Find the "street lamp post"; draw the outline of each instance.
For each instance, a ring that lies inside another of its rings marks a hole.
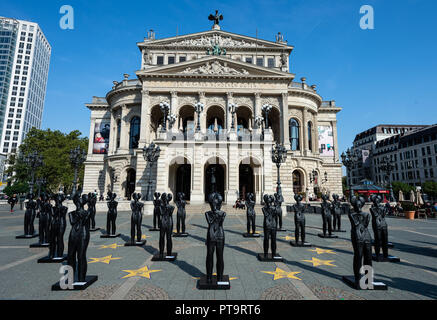
[[[166,124],[167,118],[170,108],[170,106],[168,102],[161,102],[159,106],[164,115],[163,120],[163,125],[161,131],[162,132],[166,132]]]
[[[392,185],[391,180],[391,173],[394,169],[394,163],[390,158],[389,156],[384,156],[381,160],[380,170],[384,172],[385,174],[386,179],[388,180],[389,186],[389,201],[392,202],[394,201]]]
[[[42,185],[43,187],[47,182],[46,178],[42,177],[43,178],[39,178],[36,180],[36,184],[38,187],[38,198],[40,198],[41,192]]]
[[[177,119],[177,116],[175,114],[171,114],[169,115],[168,115],[167,119],[169,122],[169,128],[172,129]]]
[[[160,155],[160,151],[161,151],[159,146],[157,146],[152,142],[148,147],[144,147],[143,150],[143,156],[146,161],[147,161],[148,165],[148,184],[146,196],[146,201],[153,201],[152,188],[152,180],[151,178],[152,168],[154,164],[158,159]]]
[[[229,103],[228,107],[230,114],[231,112],[232,117],[231,130],[234,130],[235,128],[235,113],[236,113],[238,109],[238,105],[233,103]]]
[[[200,114],[203,112],[204,108],[204,104],[200,102],[197,102],[195,105],[195,112],[196,112],[198,117],[197,121],[196,132],[200,132],[201,131],[200,124]]]
[[[276,143],[276,144],[272,149],[272,162],[276,164],[277,168],[277,194],[282,195],[281,183],[280,178],[280,168],[281,164],[285,162],[287,157],[287,152],[286,148],[282,145],[278,143]]]
[[[358,161],[358,154],[355,152],[351,152],[350,148],[349,150],[348,148],[345,155],[344,151],[341,156],[342,160],[342,164],[346,167],[348,172],[351,172],[355,165]],[[352,183],[350,183],[349,189],[350,191],[349,198],[350,202],[352,198],[352,191],[351,187]]]
[[[264,120],[265,118],[265,129],[269,129],[268,119],[268,115],[271,110],[272,110],[272,106],[269,104],[264,104],[261,109],[262,111],[265,115]]]
[[[35,177],[35,172],[37,168],[43,165],[43,160],[41,155],[39,155],[37,151],[34,151],[29,154],[23,159],[26,164],[30,170],[31,175],[29,185],[30,189],[29,194],[33,194],[34,185]]]
[[[78,168],[81,166],[86,159],[86,154],[85,150],[83,150],[78,146],[70,151],[70,161],[74,168],[74,178],[73,185],[72,196],[76,193],[77,179]]]

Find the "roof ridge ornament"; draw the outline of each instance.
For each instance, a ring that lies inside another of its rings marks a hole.
[[[214,21],[214,24],[212,28],[214,30],[219,30],[221,29],[218,22],[223,20],[223,15],[218,13],[218,10],[215,10],[215,15],[211,14],[210,14],[208,18],[210,21]]]

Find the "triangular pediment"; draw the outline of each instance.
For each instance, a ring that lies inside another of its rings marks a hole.
[[[219,56],[208,56],[203,58],[187,61],[182,63],[160,66],[146,69],[137,72],[138,76],[155,75],[194,76],[224,76],[253,77],[269,77],[289,79],[293,79],[294,75],[289,73],[276,70],[270,68],[262,67],[247,63],[234,60]]]
[[[229,49],[233,48],[238,49],[242,48],[279,49],[291,50],[294,48],[284,43],[278,43],[232,33],[220,30],[210,30],[203,32],[168,38],[156,40],[146,41],[137,44],[140,47],[158,47],[160,46],[170,48],[168,47],[181,48],[208,48],[218,44],[220,47]]]

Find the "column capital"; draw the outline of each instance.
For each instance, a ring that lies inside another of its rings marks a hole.
[[[259,92],[255,92],[254,95],[256,99],[260,99],[261,97],[261,93]]]
[[[143,97],[149,96],[150,95],[150,91],[148,90],[144,90],[144,88],[141,92]]]
[[[227,92],[226,95],[227,95],[227,99],[232,99],[233,98],[233,94],[235,93],[232,92]]]
[[[199,99],[204,99],[205,97],[205,92],[203,92],[199,91],[198,93]]]
[[[178,92],[176,91],[171,91],[170,93],[172,98],[174,98],[178,97]]]

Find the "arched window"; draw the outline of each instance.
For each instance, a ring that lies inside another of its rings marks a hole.
[[[120,143],[121,127],[121,120],[118,120],[117,123],[117,133],[116,148],[118,149],[120,147]]]
[[[297,120],[293,118],[289,120],[289,136],[291,148],[292,151],[295,151],[300,149],[299,142],[299,124]]]
[[[313,151],[312,144],[312,124],[309,120],[308,125],[308,142],[309,150],[312,151]]]
[[[129,148],[132,149],[138,148],[138,144],[140,136],[140,118],[138,117],[133,117],[131,121],[130,122],[130,133]]]

